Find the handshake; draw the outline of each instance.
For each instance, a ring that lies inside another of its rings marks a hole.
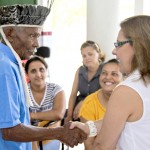
[[[77,146],[79,143],[83,143],[83,141],[87,139],[88,133],[87,134],[85,128],[84,130],[84,132],[82,128],[84,128],[84,126],[85,126],[87,125],[77,122],[68,122],[68,123],[61,127],[58,127],[58,132],[56,136],[58,136],[55,138],[61,141],[67,145],[71,147]],[[79,126],[74,124],[78,124],[82,127],[77,127],[79,128],[76,127]],[[86,128],[88,128],[87,126]]]

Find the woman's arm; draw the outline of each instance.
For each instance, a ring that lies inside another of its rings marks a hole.
[[[80,129],[85,133],[86,133],[88,137],[90,134],[90,130],[88,125],[86,124],[88,123],[77,122],[79,121],[75,121],[71,123],[70,129],[74,129],[76,127]],[[95,124],[97,131],[97,133],[98,135],[101,129],[103,120],[98,120],[93,123]]]
[[[106,113],[103,120],[96,121],[95,123],[97,130],[98,134],[94,142],[94,145],[92,150],[114,150],[116,147],[117,143],[122,131],[123,130],[126,123],[127,122],[132,122],[136,121],[140,119],[143,113],[143,108],[142,101],[139,95],[132,89],[128,87],[124,86],[118,86],[114,91],[111,96],[108,103],[106,111]],[[76,127],[81,129],[82,130],[88,135],[89,135],[90,131],[87,124],[78,122],[73,122],[70,128],[72,129]]]
[[[85,150],[91,150],[95,139],[95,137],[88,137],[90,138],[86,138],[88,139],[84,141]],[[84,119],[86,118],[80,117],[80,121],[83,123],[85,123],[89,120]]]
[[[73,84],[72,89],[69,100],[68,111],[67,116],[65,120],[65,122],[71,121],[73,116],[73,112],[76,100],[78,89],[78,85],[79,79],[78,81],[79,72],[79,68],[76,72]]]
[[[80,109],[82,105],[83,101],[80,101],[76,106],[73,113],[73,119],[76,120],[80,117],[79,116]]]
[[[136,121],[140,119],[142,115],[142,102],[140,96],[132,89],[126,86],[118,86],[114,91],[111,96],[109,100],[105,116],[103,120],[102,128],[101,129],[94,143],[93,150],[114,150],[117,144],[119,138],[123,129],[124,129],[126,122],[132,122]]]
[[[58,92],[54,98],[54,104],[52,110],[49,110],[42,112],[31,113],[31,119],[43,120],[47,120],[54,121],[63,119],[66,109],[66,100],[64,91],[60,91],[59,94]]]

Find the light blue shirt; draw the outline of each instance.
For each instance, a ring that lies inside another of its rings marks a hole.
[[[25,95],[21,77],[18,63],[12,52],[9,47],[5,46],[4,44],[0,43],[0,150],[32,150],[31,142],[19,142],[7,141],[3,140],[1,130],[3,128],[7,128],[15,126],[21,123],[26,125],[30,124],[29,112],[29,108],[26,105]]]

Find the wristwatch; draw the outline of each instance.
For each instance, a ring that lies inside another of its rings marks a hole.
[[[86,123],[88,126],[90,131],[89,136],[90,137],[95,137],[97,134],[97,128],[95,124],[94,125],[94,121],[87,121]]]

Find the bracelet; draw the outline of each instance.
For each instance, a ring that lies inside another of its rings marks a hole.
[[[90,131],[89,136],[90,137],[95,137],[96,136],[98,132],[97,133],[97,128],[93,121],[89,121],[85,123],[88,125]]]

